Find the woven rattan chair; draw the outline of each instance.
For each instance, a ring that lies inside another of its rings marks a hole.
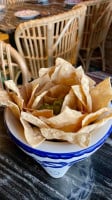
[[[4,81],[10,79],[14,80],[16,84],[20,84],[18,82],[19,77],[20,79],[20,73],[22,76],[22,84],[26,84],[28,82],[29,74],[26,64],[22,56],[9,44],[2,41],[0,41],[0,86],[1,84],[4,88]]]
[[[23,23],[20,24],[17,28],[15,32],[15,40],[17,48],[21,55],[25,58],[26,62],[28,65],[32,75],[33,80],[34,79],[39,76],[38,75],[39,68],[44,67],[50,67],[54,65],[56,57],[61,57],[65,59],[75,65],[77,60],[77,58],[79,51],[80,43],[81,41],[83,28],[86,10],[86,6],[82,5],[83,6],[77,7],[73,10],[68,11],[60,14],[44,18],[34,20]]]
[[[100,59],[103,59],[102,60],[102,70],[105,71],[105,51],[104,53],[105,47],[105,42],[106,38],[110,25],[112,21],[112,1],[110,0],[96,0],[92,1],[86,1],[79,4],[80,5],[84,4],[87,6],[86,17],[83,35],[81,47],[79,56],[82,63],[86,71],[88,71],[90,66],[90,61],[99,59],[98,57],[96,57],[98,54],[98,50],[96,56],[94,57],[95,50],[98,49],[100,50]],[[75,9],[75,8],[76,7],[72,8]]]

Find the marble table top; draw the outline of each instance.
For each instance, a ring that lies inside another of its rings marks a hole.
[[[98,150],[91,156],[73,165],[68,171],[62,178],[55,179],[49,176],[38,163],[16,146],[9,136],[7,132],[6,126],[4,120],[4,109],[0,108],[0,199],[3,200],[48,200],[112,200],[112,133],[106,141],[102,147]],[[95,78],[95,72],[94,75]],[[101,77],[104,78],[104,76]]]

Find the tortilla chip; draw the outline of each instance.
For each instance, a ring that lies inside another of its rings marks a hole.
[[[44,95],[46,96],[43,97],[43,103],[52,104],[54,104],[52,103],[58,99],[55,97],[56,98],[48,96],[49,94],[48,93]]]
[[[8,101],[12,101],[11,100],[10,96],[9,96],[7,91],[3,89],[1,89],[0,92],[0,106],[8,106]]]
[[[82,121],[82,127],[87,126],[89,124],[97,122],[95,121],[97,120],[98,121],[99,119],[100,121],[102,114],[104,118],[104,114],[108,112],[110,112],[110,108],[106,107],[105,108],[101,108],[101,109],[95,112],[89,114],[85,116],[83,120]],[[112,110],[111,111],[112,113]]]
[[[53,66],[49,68],[40,68],[39,73],[39,78],[42,77],[42,79],[44,75],[44,78],[47,74],[50,78],[53,72],[54,74],[54,71],[56,67],[57,66]]]
[[[45,91],[43,92],[35,98],[32,104],[31,108],[35,109],[34,108],[36,109],[37,108],[39,107],[41,102],[43,98],[47,92],[48,91]]]
[[[75,84],[75,74],[76,76],[75,72],[75,68],[69,63],[63,59],[61,58],[57,58],[56,61],[56,67],[53,74],[52,74],[51,78],[52,82],[54,82],[56,84],[71,85]]]
[[[22,97],[21,96],[19,89],[16,84],[13,80],[8,80],[4,82],[7,88],[8,89],[12,91],[18,95],[18,97]]]
[[[18,106],[20,110],[22,110],[24,106],[23,107],[24,103],[24,98],[23,100],[20,96],[16,96],[18,95],[12,92],[10,92],[9,95],[10,96],[12,101],[16,104],[18,105],[16,106]]]
[[[35,147],[39,145],[40,144],[45,141],[45,139],[42,135],[40,131],[37,127],[32,127],[31,124],[30,124],[26,121],[20,117],[20,120],[22,124],[24,129],[24,133],[26,140],[28,143],[29,144],[33,147]]]
[[[21,119],[23,119],[35,126],[39,128],[46,127],[48,127],[48,125],[46,124],[40,119],[36,117],[30,113],[24,112],[22,110],[21,115]]]
[[[42,93],[49,90],[50,88],[54,86],[54,83],[53,83],[50,81],[48,82],[44,85],[41,86],[40,84],[35,93],[35,97],[39,95],[41,95],[41,93]]]
[[[77,79],[76,85],[77,84],[79,84],[80,85],[83,74],[85,74],[85,75],[89,82],[89,87],[91,88],[95,86],[96,84],[96,82],[88,76],[86,75],[82,66],[80,66],[76,68],[75,71]]]
[[[74,94],[72,89],[70,89],[69,93],[66,95],[63,101],[62,108],[61,107],[61,112],[66,108],[64,107],[68,107],[72,109],[76,110],[76,96]]]
[[[74,132],[78,130],[80,127],[81,129],[81,124],[83,117],[84,119],[84,114],[81,113],[81,112],[74,110],[73,110],[68,107],[67,107],[62,111],[64,112],[62,112],[56,116],[46,119],[45,118],[41,118],[44,122],[48,124],[50,127],[62,130],[67,132],[71,131],[75,131]]]
[[[76,85],[72,86],[72,89],[77,98],[76,106],[77,104],[76,108],[78,108],[81,112],[85,112],[83,111],[87,112],[88,111],[87,108],[86,102],[86,98],[82,90],[82,87],[79,85]],[[80,101],[80,105],[79,107],[78,101]]]
[[[89,82],[89,81],[85,75],[84,73],[81,80],[81,86],[84,94],[86,98],[86,103],[87,107],[86,107],[88,112],[91,112],[92,110],[92,101],[90,93]]]
[[[73,144],[77,144],[82,147],[85,148],[89,146],[92,132],[95,130],[96,130],[105,124],[108,120],[112,119],[112,114],[106,118],[101,120],[97,123],[86,126],[80,129],[79,131],[75,132],[67,132],[53,128],[42,128],[40,129],[43,136],[44,137],[48,140],[53,140],[55,139],[61,141],[68,141],[68,142]]]
[[[58,98],[56,99],[64,98],[67,93],[68,95],[68,93],[70,89],[70,87],[65,85],[59,84],[58,84],[54,86],[49,89],[47,95],[51,97]]]
[[[90,93],[92,100],[92,111],[94,112],[104,107],[108,107],[109,104],[112,99],[112,89],[110,81],[110,78],[111,77],[107,78],[94,87],[90,92]]]
[[[36,116],[37,117],[42,116],[46,118],[54,117],[53,116],[53,110],[45,109],[41,110],[34,110],[32,111],[32,115]]]
[[[68,132],[68,133],[64,131],[52,128],[42,128],[40,129],[43,136],[44,137],[48,140],[55,140],[53,139],[60,141],[66,141],[73,144],[77,144],[84,148],[88,146],[90,142],[90,133],[85,134],[81,134],[77,133],[79,134],[72,132]]]
[[[23,85],[20,87],[19,88],[21,98],[24,99],[24,104],[27,105],[29,100],[31,96],[32,90],[32,84],[30,83],[25,84],[27,85]]]
[[[39,86],[39,84],[34,84],[36,85],[32,85],[32,90],[29,100],[27,104],[27,107],[31,107],[33,103],[33,102],[35,99],[35,93],[37,89]]]
[[[20,110],[17,104],[13,103],[12,101],[8,101],[8,106],[16,118],[20,120]]]

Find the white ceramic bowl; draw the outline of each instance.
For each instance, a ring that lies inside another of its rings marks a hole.
[[[77,145],[70,144],[66,142],[56,142],[46,141],[44,142],[36,148],[33,148],[29,145],[27,143],[24,138],[23,129],[20,123],[14,116],[11,111],[7,108],[4,113],[4,117],[8,132],[10,135],[13,141],[25,152],[36,160],[46,171],[49,175],[55,178],[59,178],[63,176],[72,165],[84,159],[92,154],[103,145],[105,141],[108,137],[110,134],[112,130],[112,120],[109,121],[103,126],[96,131],[91,133],[91,143],[89,147],[85,148],[83,148]]]

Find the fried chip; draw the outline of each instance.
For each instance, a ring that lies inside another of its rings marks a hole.
[[[1,89],[0,92],[0,106],[8,106],[8,101],[12,100],[11,99],[9,95],[8,96],[8,92],[3,89]]]
[[[30,83],[25,84],[27,85],[22,85],[22,87],[19,87],[20,94],[22,99],[24,99],[24,104],[27,106],[28,103],[30,98],[31,98],[32,92],[32,84]]]
[[[100,121],[101,116],[103,115],[104,117],[104,114],[110,111],[110,108],[109,107],[105,107],[103,108],[102,108],[99,110],[95,112],[89,114],[85,116],[83,120],[82,121],[82,127],[89,125],[87,124],[95,123],[96,119],[98,122],[98,117]],[[111,111],[112,113],[112,110]]]
[[[40,128],[34,127],[32,127],[31,124],[30,124],[25,120],[20,117],[20,120],[22,124],[23,125],[25,138],[28,143],[29,144],[33,147],[35,147],[45,141],[45,139],[42,135],[39,129]]]
[[[39,95],[41,95],[41,93],[42,93],[49,90],[50,88],[54,86],[54,82],[53,84],[50,80],[49,82],[46,82],[48,83],[38,87],[35,93],[35,94],[34,98],[35,97]]]
[[[53,110],[45,109],[41,110],[34,110],[33,109],[32,114],[37,117],[42,116],[48,118],[53,117]]]
[[[20,96],[16,96],[18,95],[12,92],[10,92],[9,95],[10,96],[12,101],[16,104],[18,105],[16,106],[18,106],[20,110],[22,110],[24,106],[23,107],[24,103],[24,98],[23,100]]]
[[[68,132],[68,133],[64,131],[52,128],[42,128],[40,129],[43,136],[44,137],[48,140],[53,140],[55,139],[61,141],[66,141],[73,144],[77,144],[84,148],[88,146],[90,142],[90,133],[85,133],[87,134],[81,133]]]
[[[110,119],[112,119],[112,114],[107,117],[108,118],[103,119],[98,122],[94,124],[89,125],[82,128],[79,131],[75,132],[67,132],[53,128],[42,128],[40,129],[42,134],[47,140],[51,140],[56,139],[60,141],[60,140],[63,141],[68,141],[68,142],[73,144],[77,144],[82,147],[85,148],[89,146],[91,137],[90,138],[90,133],[91,135],[92,131],[96,130],[102,126]]]
[[[54,86],[49,89],[47,95],[49,95],[51,97],[58,98],[56,99],[64,98],[67,93],[68,95],[68,93],[70,89],[70,87],[62,84],[58,84]]]
[[[43,98],[43,102],[49,104],[53,104],[53,102],[57,100],[57,99],[58,98],[49,96],[49,93],[45,94],[45,96]]]
[[[76,84],[80,85],[81,81],[83,75],[85,74],[85,75],[89,82],[89,87],[91,88],[95,86],[96,84],[96,82],[84,73],[84,69],[83,70],[82,66],[80,66],[75,69],[76,77],[76,81],[77,79]]]
[[[42,118],[44,122],[48,124],[50,127],[62,130],[67,132],[70,131],[74,131],[74,132],[78,130],[80,127],[81,129],[81,122],[83,117],[84,119],[84,114],[81,113],[81,112],[74,110],[73,110],[68,107],[67,107],[62,111],[64,112],[62,112],[56,116],[50,117],[52,118],[44,119]]]
[[[40,106],[39,102],[40,104],[43,98],[47,92],[48,91],[45,91],[43,92],[35,98],[31,106],[31,108],[35,109],[34,108],[36,109],[37,108]]]
[[[81,86],[84,94],[86,98],[86,103],[87,107],[86,107],[88,112],[91,112],[92,110],[92,101],[90,93],[89,82],[89,81],[85,75],[84,73],[81,80]]]
[[[30,85],[30,94],[29,99],[27,103],[27,106],[28,108],[32,106],[33,101],[35,100],[35,96],[37,96],[35,94],[40,86],[39,83],[39,79],[36,79],[29,83]]]
[[[13,80],[7,80],[9,81],[5,81],[5,84],[7,88],[8,89],[12,91],[18,95],[19,98],[21,95],[19,89],[16,84]]]
[[[87,111],[86,99],[84,93],[83,93],[81,85],[76,85],[72,86],[72,89],[78,100],[76,100],[79,101],[80,104],[78,104],[78,102],[77,103],[77,107],[75,108],[79,107],[77,108],[81,111]],[[84,108],[85,109],[82,108],[83,106]]]
[[[35,126],[39,128],[44,127],[48,127],[48,125],[46,124],[40,119],[36,117],[30,113],[24,112],[22,110],[21,115],[21,119],[23,119]]]
[[[18,106],[18,105],[11,101],[8,101],[8,106],[16,118],[20,120],[20,110]]]
[[[27,104],[27,107],[31,107],[33,102],[35,99],[35,93],[37,89],[39,86],[39,84],[37,82],[36,84],[32,84],[32,90],[29,100]]]
[[[44,75],[44,79],[46,75],[50,78],[52,74],[53,72],[54,74],[54,71],[56,67],[57,66],[53,66],[49,68],[40,68],[39,73],[39,77],[42,77],[42,79]]]
[[[74,94],[72,89],[70,89],[69,93],[66,95],[63,101],[62,108],[61,107],[61,112],[66,108],[64,107],[68,107],[72,109],[76,110],[76,96]]]
[[[112,89],[110,81],[110,77],[107,78],[94,87],[90,92],[90,93],[92,100],[92,111],[94,112],[104,107],[108,107],[109,104],[112,99]]]
[[[51,76],[52,83],[53,82],[56,84],[61,84],[70,85],[75,84],[75,74],[76,76],[75,72],[75,68],[69,63],[63,59],[61,58],[57,58],[56,61],[56,67],[53,74]]]
[[[71,132],[66,132],[58,129],[52,128],[40,128],[40,130],[43,136],[48,140],[52,140],[56,139],[60,141],[60,140],[63,141],[67,141],[71,143],[72,143],[74,135],[74,133],[73,132],[69,133]]]

